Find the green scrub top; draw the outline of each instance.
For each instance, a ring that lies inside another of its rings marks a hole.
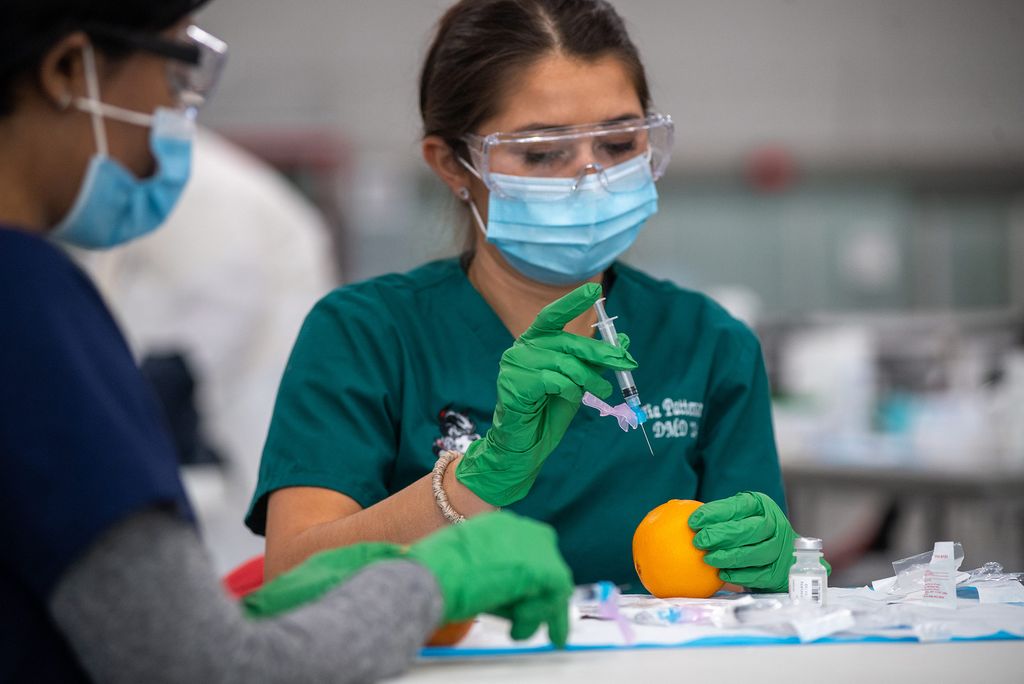
[[[335,290],[322,299],[307,317],[284,373],[261,462],[259,482],[245,523],[256,533],[264,534],[268,494],[282,487],[313,486],[337,490],[367,508],[431,472],[439,448],[462,450],[489,427],[496,400],[496,378],[500,356],[515,340],[470,282],[457,259],[435,261],[403,275],[388,275]],[[622,432],[614,419],[582,406],[561,443],[549,457],[529,495],[508,509],[555,526],[563,553],[579,584],[608,579],[633,591],[643,591],[632,564],[631,539],[637,525],[649,510],[673,498],[712,501],[747,490],[763,491],[784,507],[783,488],[771,422],[769,388],[758,341],[753,333],[706,296],[652,278],[617,262],[606,278],[608,313],[631,339],[631,352],[639,364],[633,375],[649,418],[646,428],[655,455],[650,454],[640,431]],[[621,401],[616,391],[609,403]]]

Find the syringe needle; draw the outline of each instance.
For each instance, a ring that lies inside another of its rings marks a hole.
[[[627,370],[616,370],[615,375],[626,405],[630,407],[635,413],[652,457],[653,449],[645,430],[643,424],[647,419],[646,413],[643,411],[638,392],[631,372]],[[601,298],[596,301],[594,305],[598,320],[592,327],[597,327],[603,340],[613,346],[619,346],[618,337],[613,322],[616,317],[608,317],[603,305],[605,299]]]
[[[651,444],[646,434],[646,430],[644,428],[642,423],[640,426],[644,437],[650,452],[653,457],[653,450],[651,446]]]

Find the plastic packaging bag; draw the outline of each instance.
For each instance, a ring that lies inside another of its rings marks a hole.
[[[1013,580],[1020,581],[1024,580],[1024,573],[1006,573],[1002,565],[997,562],[986,562],[982,567],[967,571],[968,579],[961,584],[969,586],[981,581],[990,582]]]
[[[980,567],[967,571],[956,572],[954,579],[959,597],[971,599],[977,598],[980,603],[1024,603],[1024,572],[1006,572],[999,562],[987,562]],[[907,600],[938,604],[933,591],[930,596],[926,590],[926,582],[930,582],[933,590],[936,568],[932,567],[934,550],[892,562],[895,576],[872,582],[872,587],[880,599],[892,603]],[[954,567],[958,570],[964,559],[964,549],[960,543],[953,543]],[[955,602],[944,593],[942,604],[948,607],[955,607]]]
[[[934,549],[929,551],[892,562],[894,576],[873,582],[872,587],[877,591],[894,596],[907,596],[924,592],[926,575],[933,558]],[[954,557],[953,568],[958,569],[963,562],[965,554],[962,544],[954,541],[953,545]],[[967,573],[960,573],[955,578],[956,582],[966,579]]]
[[[920,599],[925,604],[946,609],[957,610],[957,598],[956,587],[958,579],[956,570],[963,559],[955,560],[954,542],[946,542],[936,542],[930,563],[924,568],[923,581],[924,590]]]
[[[925,573],[932,562],[934,550],[896,561],[892,563],[896,579],[896,583],[891,593],[908,593],[924,590]],[[954,541],[953,545],[954,555],[954,568],[959,569],[964,560],[965,554],[962,544]]]
[[[966,597],[972,598],[975,593],[980,603],[1024,603],[1024,587],[1021,582],[1024,578],[1024,573],[1006,573],[999,562],[987,562],[981,567],[968,571],[968,579],[960,583],[959,588]]]

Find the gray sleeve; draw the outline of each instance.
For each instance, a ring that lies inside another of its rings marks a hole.
[[[408,561],[394,561],[372,565],[320,600],[274,619],[254,621],[244,617],[239,606],[224,593],[193,527],[167,513],[147,512],[134,515],[107,533],[63,575],[50,599],[50,612],[91,678],[100,682],[370,682],[405,671],[442,615],[442,601],[436,580],[427,569]]]

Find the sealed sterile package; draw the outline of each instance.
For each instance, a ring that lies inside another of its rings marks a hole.
[[[980,603],[1024,603],[1024,587],[1019,580],[1013,579],[1006,580],[985,581],[970,585],[976,590],[978,599]]]
[[[753,627],[786,634],[795,634],[801,642],[808,643],[853,628],[856,620],[851,609],[836,607],[804,606],[793,605],[788,599],[761,598],[748,605],[739,608],[736,612],[740,624],[745,627]]]
[[[794,617],[790,622],[800,641],[806,643],[814,641],[853,628],[856,623],[853,613],[848,609],[831,607],[819,609],[812,614],[802,614]]]
[[[683,624],[689,624],[720,627],[727,627],[736,624],[734,608],[723,606],[695,605],[673,605],[669,604],[655,607],[643,608],[631,608],[623,611],[628,618],[637,624],[655,626],[667,626]]]
[[[619,608],[621,593],[617,586],[607,581],[601,581],[596,583],[578,586],[574,593],[572,603],[572,611],[575,617],[614,621],[618,626],[624,641],[627,645],[633,643],[635,639],[635,633],[628,620],[622,613]]]
[[[623,597],[619,609],[622,616],[636,624],[650,626],[696,625],[701,626],[730,627],[738,625],[736,614],[739,609],[754,603],[754,599],[751,595],[745,594],[734,598],[722,599],[685,599],[681,598],[665,599],[639,595],[628,595]]]

